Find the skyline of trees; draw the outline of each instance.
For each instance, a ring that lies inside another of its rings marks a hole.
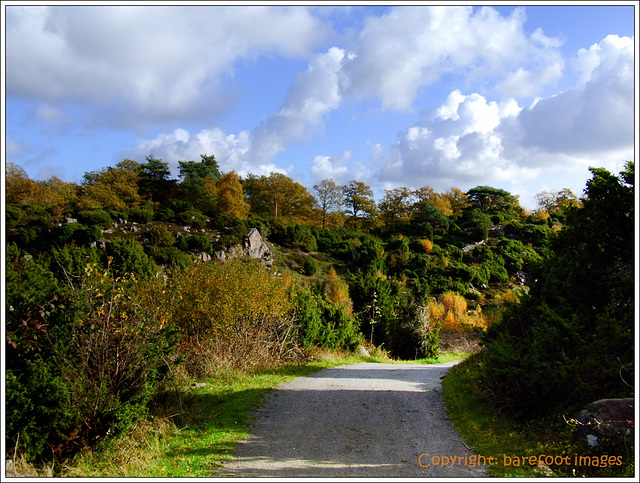
[[[168,163],[149,154],[143,164],[128,158],[112,166],[84,173],[82,183],[65,182],[55,177],[44,180],[31,180],[23,168],[11,162],[6,163],[6,202],[40,205],[60,216],[75,209],[129,211],[146,206],[151,209],[168,208],[177,213],[196,210],[206,216],[227,215],[243,220],[251,215],[266,216],[274,219],[285,218],[300,224],[308,224],[320,229],[349,225],[364,229],[371,229],[379,226],[396,227],[417,217],[436,219],[438,215],[446,217],[462,214],[465,209],[473,205],[482,213],[507,208],[519,213],[527,213],[519,204],[518,197],[504,190],[487,186],[478,186],[465,192],[454,186],[438,194],[430,185],[415,189],[399,187],[384,190],[382,198],[376,201],[373,190],[364,181],[352,180],[342,186],[328,178],[313,186],[315,196],[303,185],[284,174],[273,172],[268,176],[251,174],[241,178],[235,171],[221,173],[214,155],[201,155],[201,161],[179,161],[180,171],[178,179],[172,179]],[[534,212],[542,219],[571,206],[580,206],[580,199],[567,188],[559,191],[543,191],[535,196],[538,207]]]

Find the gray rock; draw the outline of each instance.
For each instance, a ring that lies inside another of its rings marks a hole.
[[[578,422],[577,431],[578,436],[586,441],[589,446],[593,447],[598,446],[605,442],[614,446],[624,447],[625,440],[633,439],[634,421],[634,398],[621,398],[619,399],[604,399],[593,402],[584,410],[580,412],[576,418]]]
[[[211,256],[207,253],[205,252],[201,252],[196,255],[196,256],[198,259],[204,262],[207,262],[211,260]]]
[[[241,245],[235,245],[231,246],[225,250],[220,250],[214,253],[214,257],[219,261],[224,263],[227,260],[235,258],[247,257],[257,259],[269,266],[272,262],[270,249],[256,228],[250,228]]]
[[[244,251],[248,257],[257,259],[270,258],[270,251],[268,247],[259,232],[256,228],[251,228],[248,232],[243,244]]]
[[[357,349],[357,352],[358,356],[363,357],[370,357],[370,355],[366,349],[366,348],[361,345],[359,345]]]

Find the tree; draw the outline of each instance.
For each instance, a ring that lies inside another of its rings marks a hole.
[[[253,213],[270,216],[274,219],[285,217],[297,223],[313,223],[313,209],[317,202],[304,186],[281,173],[272,172],[269,176],[261,176],[249,175],[243,182],[244,189]]]
[[[216,208],[219,213],[237,218],[241,220],[246,219],[249,211],[249,205],[245,202],[243,190],[239,177],[235,171],[232,171],[223,175],[217,182],[215,188],[215,195],[217,199],[217,203]]]
[[[217,161],[213,155],[201,155],[201,162],[189,161],[178,161],[179,169],[179,176],[182,180],[179,186],[179,196],[187,200],[192,203],[194,207],[205,213],[212,213],[215,209],[215,205],[216,201],[213,193],[215,189],[215,184],[220,178],[220,174]]]
[[[432,227],[433,231],[439,234],[444,234],[448,231],[450,223],[449,219],[432,203],[426,203],[414,216],[415,225],[426,224]]]
[[[6,179],[5,177],[6,187],[5,195],[7,203],[31,203],[36,187],[36,183],[30,179],[25,170],[17,164],[8,161],[6,164]]]
[[[385,195],[378,205],[382,222],[389,228],[393,228],[403,224],[409,223],[413,213],[414,197],[414,192],[405,187],[391,189],[385,190]]]
[[[634,335],[636,328],[634,316],[635,303],[634,284],[634,164],[630,161],[618,178],[603,168],[590,168],[593,176],[587,183],[582,209],[569,209],[564,227],[552,244],[553,251],[548,261],[536,269],[535,278],[539,280],[532,288],[529,297],[487,335],[483,381],[508,410],[523,417],[557,410],[572,411],[595,399],[633,396],[634,390],[631,384],[635,364]]]
[[[445,195],[438,194],[434,189],[428,186],[424,186],[413,193],[416,200],[413,206],[417,212],[424,210],[425,206],[429,204],[438,209],[444,216],[450,216],[454,213],[451,204],[451,198]]]
[[[163,203],[170,198],[176,184],[175,180],[170,179],[171,174],[168,163],[156,158],[151,154],[145,157],[146,163],[140,164],[140,171],[139,180],[141,194],[146,197],[154,201]]]
[[[137,166],[128,163],[120,163],[115,167],[108,167],[100,170],[87,172],[84,174],[78,206],[81,208],[115,210],[123,210],[139,206],[142,199],[138,190],[138,183],[139,179]]]
[[[69,206],[77,200],[77,195],[78,187],[75,183],[65,182],[54,176],[44,181],[36,181],[32,194],[30,198],[30,203],[36,204],[44,207],[55,216],[62,216]]]
[[[373,197],[373,192],[369,186],[362,182],[353,180],[343,187],[344,202],[353,219],[359,218],[360,213],[364,213],[365,217],[373,218],[379,214]]]
[[[565,188],[559,191],[544,190],[534,196],[535,199],[539,208],[548,213],[553,213],[562,212],[571,207],[579,207],[581,204],[577,197],[570,189]]]
[[[472,204],[478,206],[483,213],[496,212],[505,212],[509,213],[515,211],[519,206],[517,198],[505,190],[486,186],[478,186],[468,191],[467,196]]]
[[[183,182],[198,181],[203,180],[207,178],[215,182],[220,178],[219,167],[214,155],[201,155],[201,162],[191,161],[178,161],[179,169],[179,176]]]
[[[313,186],[317,194],[317,199],[322,215],[322,229],[324,229],[326,224],[328,214],[339,210],[343,203],[342,186],[337,185],[332,179],[325,179],[318,184]]]
[[[443,193],[442,197],[447,203],[451,209],[453,215],[461,214],[469,205],[469,202],[467,194],[458,188],[452,187],[448,191]]]

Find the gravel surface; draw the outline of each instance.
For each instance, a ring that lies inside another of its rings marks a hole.
[[[421,478],[444,477],[482,477],[487,475],[483,467],[464,463],[473,454],[455,431],[443,406],[441,379],[456,362],[430,365],[364,363],[327,369],[282,385],[268,395],[265,405],[258,410],[248,438],[238,444],[234,459],[227,463],[221,475],[239,477],[344,477],[379,478],[408,477]],[[454,464],[441,467],[444,457],[454,458]]]

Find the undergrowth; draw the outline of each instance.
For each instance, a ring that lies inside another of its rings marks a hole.
[[[602,465],[602,455],[575,439],[571,428],[564,420],[572,416],[559,414],[554,417],[532,419],[525,423],[519,423],[507,415],[497,410],[481,385],[481,365],[483,361],[482,353],[478,353],[452,368],[443,381],[443,394],[449,415],[456,429],[475,453],[486,458],[493,457],[492,464],[485,465],[490,475],[496,477],[533,477],[548,476],[571,477],[611,477],[634,476],[634,453],[632,447],[624,451],[606,455],[616,457],[613,464]],[[539,465],[540,455],[545,455],[543,461],[550,464]],[[576,464],[582,458],[582,464]],[[529,458],[535,456],[535,461]]]

